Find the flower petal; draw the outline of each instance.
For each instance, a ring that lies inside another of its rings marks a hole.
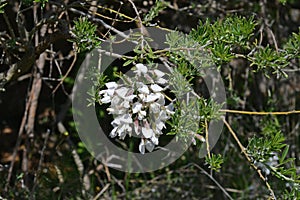
[[[147,115],[146,111],[142,110],[139,112],[138,113],[138,119],[140,120],[145,119],[143,118]]]
[[[158,103],[154,102],[152,103],[151,103],[149,108],[150,110],[150,114],[151,112],[154,113],[159,113],[160,111],[160,105]]]
[[[121,98],[125,98],[127,93],[129,89],[125,87],[121,87],[123,88],[120,88],[115,91],[119,97],[120,96]]]
[[[141,111],[142,107],[142,104],[138,102],[137,102],[133,104],[132,109],[132,113],[134,114],[140,111]]]
[[[167,80],[163,78],[159,78],[156,82],[159,84],[162,84],[163,85],[167,83],[168,81]]]
[[[156,145],[158,145],[158,137],[154,135],[153,135],[151,139],[152,143]]]
[[[165,73],[157,69],[155,69],[153,70],[154,74],[158,77],[156,78],[160,78],[164,76],[165,74]]]
[[[143,94],[149,94],[149,90],[148,86],[143,84],[144,85],[142,85],[138,88],[138,92],[142,93]]]
[[[147,73],[148,70],[146,66],[140,63],[138,64],[136,64],[137,72],[138,74],[143,73],[143,74]]]
[[[133,122],[133,121],[130,114],[125,114],[120,117],[120,121],[121,123],[125,123],[128,124]]]
[[[110,133],[110,137],[114,138],[115,137],[117,136],[117,132],[116,134],[118,127],[115,127]]]
[[[127,108],[130,108],[130,102],[125,100],[120,104],[122,107],[129,109]]]
[[[110,103],[111,101],[111,97],[107,95],[103,95],[105,96],[101,99],[100,98],[100,102],[106,104],[106,103]]]
[[[163,95],[161,94],[159,98],[156,102],[162,106],[165,104],[165,99]]]
[[[146,142],[146,146],[145,144],[147,150],[150,152],[152,152],[155,146],[153,143],[147,140]]]
[[[170,118],[168,117],[170,116],[168,116],[166,111],[165,110],[161,110],[159,114],[158,120],[165,121]]]
[[[139,145],[139,150],[143,155],[145,152],[145,144],[144,139],[141,139],[141,141]]]
[[[151,138],[153,134],[153,130],[149,128],[142,127],[142,133],[145,138]]]
[[[109,82],[105,84],[108,89],[114,89],[118,87],[118,84],[115,82]]]
[[[116,117],[111,123],[111,125],[115,126],[119,126],[121,124],[120,119],[120,117]]]
[[[134,130],[137,136],[138,135],[140,134],[139,129],[139,120],[136,119],[134,122]]]
[[[136,96],[137,95],[128,95],[130,96],[126,96],[125,99],[126,100],[131,102]]]
[[[154,82],[151,76],[147,74],[144,74],[144,77],[147,81],[147,83],[154,83]]]
[[[160,97],[160,95],[155,93],[151,93],[151,94],[147,96],[145,102],[152,102],[156,100]]]
[[[161,121],[157,120],[156,122],[156,126],[159,130],[163,130],[161,129],[165,128],[165,123],[164,123]]]
[[[111,101],[111,107],[115,107],[120,105],[120,103],[124,100],[117,96],[114,96]]]
[[[153,92],[160,92],[164,89],[163,88],[156,84],[152,84],[150,87]]]

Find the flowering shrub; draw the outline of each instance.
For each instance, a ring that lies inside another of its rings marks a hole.
[[[115,117],[111,123],[114,127],[110,134],[113,138],[117,136],[121,139],[124,139],[128,134],[130,137],[134,134],[142,138],[139,146],[139,150],[143,155],[146,149],[150,152],[152,152],[154,148],[159,142],[159,136],[163,134],[162,131],[165,127],[165,122],[169,119],[172,114],[174,114],[172,101],[169,105],[165,105],[165,94],[163,93],[167,88],[167,86],[163,88],[159,85],[164,85],[168,81],[164,78],[165,73],[157,69],[150,69],[146,66],[142,64],[136,64],[136,70],[133,71],[135,76],[131,77],[124,75],[121,77],[124,83],[109,82],[105,84],[108,89],[99,91],[100,99],[100,103],[104,104],[111,103],[107,111]]]

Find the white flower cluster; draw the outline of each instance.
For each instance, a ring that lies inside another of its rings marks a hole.
[[[171,103],[165,107],[165,97],[162,92],[167,88],[160,87],[168,82],[163,77],[165,73],[157,69],[148,69],[144,64],[137,64],[134,71],[135,76],[131,77],[124,75],[122,79],[124,83],[120,84],[113,82],[106,83],[107,90],[101,90],[99,94],[101,95],[100,103],[110,103],[108,110],[109,114],[114,114],[114,119],[111,123],[114,127],[110,134],[111,137],[119,136],[120,139],[124,139],[126,135],[132,136],[133,133],[142,138],[139,147],[139,151],[144,154],[146,148],[150,153],[159,142],[158,139],[161,134],[162,136],[162,129],[165,128],[165,122],[170,118],[173,113],[173,104]]]

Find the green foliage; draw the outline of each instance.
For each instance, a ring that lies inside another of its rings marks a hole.
[[[292,37],[287,42],[283,50],[274,50],[268,44],[266,47],[258,46],[255,42],[253,47],[251,43],[251,37],[253,37],[255,28],[257,24],[253,17],[248,18],[236,16],[226,17],[224,20],[218,20],[212,24],[208,19],[204,22],[200,21],[198,27],[192,30],[190,34],[194,40],[195,40],[213,54],[211,56],[215,64],[219,67],[237,57],[245,58],[251,62],[249,66],[257,66],[253,70],[253,72],[262,71],[266,77],[270,78],[270,74],[274,74],[278,77],[282,76],[287,77],[287,74],[282,70],[290,64],[290,60],[299,57],[300,39],[300,34],[293,33]],[[245,54],[245,51],[248,51],[251,50],[249,54]]]
[[[284,47],[285,52],[287,55],[287,57],[291,59],[296,58],[300,58],[300,29],[299,27],[299,32],[297,33],[293,33],[292,35],[287,42]]]
[[[175,31],[166,35],[166,44],[168,44],[170,49],[167,55],[172,62],[178,64],[178,69],[183,76],[201,76],[201,69],[212,66],[211,55],[210,53],[206,51],[201,43],[197,43],[190,35],[185,35],[181,33]]]
[[[261,137],[255,136],[250,139],[247,148],[247,152],[252,159],[253,159],[253,163],[259,167],[268,175],[271,173],[279,179],[285,182],[291,190],[299,194],[300,190],[300,177],[297,173],[294,163],[294,158],[288,158],[287,155],[289,150],[289,146],[285,144],[285,138],[279,129],[280,129],[279,122],[275,119],[271,120],[267,120],[263,122],[264,124],[262,131],[263,136]],[[285,190],[282,187],[281,190]]]
[[[35,2],[43,4],[42,5],[43,8],[45,5],[45,3],[49,2],[47,1],[49,0],[34,0]]]
[[[274,73],[272,74],[277,74],[277,78],[278,77],[283,74],[286,78],[287,76],[288,75],[281,70],[286,67],[289,63],[286,59],[283,53],[275,51],[276,50],[270,49],[269,45],[264,48],[259,48],[259,50],[255,52],[253,58],[250,58],[251,62],[252,60],[251,66],[255,65],[258,68],[253,71],[263,71],[266,76],[269,77],[269,72]]]
[[[219,120],[222,114],[218,111],[222,108],[222,104],[218,104],[218,103],[211,99],[207,99],[202,98],[198,99],[199,112],[199,116],[201,116],[201,119],[205,119],[208,121],[215,120]]]
[[[259,137],[255,136],[250,139],[247,148],[247,152],[253,159],[254,160],[260,162],[264,162],[268,161],[268,159],[274,156],[275,152],[278,152],[286,145],[283,143],[285,139],[281,132],[277,130],[277,132],[273,134],[267,135],[264,137]]]
[[[184,139],[189,137],[190,138],[195,134],[198,132],[199,122],[199,118],[197,114],[197,103],[196,99],[188,99],[190,100],[178,102],[175,106],[175,114],[171,116],[173,117],[169,123],[171,126],[171,131],[167,134],[170,135],[176,135],[177,138],[182,138]]]
[[[201,45],[208,46],[206,47],[212,54],[212,58],[219,67],[220,64],[229,62],[234,56],[234,50],[240,47],[246,49],[250,47],[248,46],[250,37],[255,33],[253,33],[256,23],[253,16],[248,19],[244,17],[232,16],[233,17],[228,17],[224,20],[218,20],[212,24],[209,19],[204,22],[200,21],[198,27],[190,32],[191,37]]]
[[[217,155],[212,153],[209,157],[208,154],[205,158],[205,164],[210,166],[209,167],[209,168],[215,171],[216,171],[220,172],[219,171],[221,168],[222,163],[223,165],[224,160],[221,154],[217,154]]]
[[[244,17],[236,16],[232,16],[234,17],[227,17],[224,21],[220,20],[216,22],[211,26],[210,26],[212,30],[211,31],[212,36],[210,39],[215,42],[219,41],[220,42],[226,44],[237,45],[246,48],[250,38],[253,34],[254,29],[256,25],[256,23],[253,16],[248,19]]]
[[[167,7],[167,2],[159,0],[156,0],[155,4],[144,17],[143,23],[146,25],[149,25],[152,20],[160,14],[158,13]]]
[[[287,2],[287,0],[280,0],[280,4],[281,2],[284,6]]]
[[[29,6],[33,4],[33,2],[40,3],[41,3],[41,5],[43,8],[48,1],[49,0],[21,0],[24,5]]]
[[[1,3],[0,6],[0,14],[3,13],[4,13],[4,7],[5,7],[7,3]]]
[[[78,20],[74,21],[74,27],[72,31],[72,32],[73,39],[69,40],[77,44],[77,51],[80,52],[89,51],[96,47],[100,47],[99,46],[101,43],[100,39],[96,36],[97,26],[90,22],[87,18],[83,17],[80,17]]]
[[[171,92],[176,95],[176,98],[181,99],[185,97],[188,93],[192,91],[192,88],[190,83],[189,81],[191,80],[186,80],[186,76],[185,78],[176,68],[171,72],[169,79],[169,83],[171,87]]]
[[[289,4],[293,4],[297,2],[297,0],[279,0],[280,3],[284,5],[286,5],[288,3]]]
[[[88,99],[89,103],[88,106],[95,106],[95,102],[99,102],[100,98],[99,93],[100,89],[102,89],[107,81],[107,77],[108,78],[103,72],[98,72],[100,71],[96,68],[92,68],[89,72],[91,75],[88,76],[91,77],[95,77],[93,80],[92,78],[93,84],[92,88],[88,91],[88,95],[91,97]]]
[[[266,162],[278,152],[280,152],[282,148],[283,148],[287,145],[285,143],[284,145],[285,138],[283,134],[281,132],[280,127],[277,120],[265,120],[263,125],[262,132],[263,136],[261,137],[255,136],[249,139],[249,142],[247,148],[247,152],[254,161],[259,162]]]

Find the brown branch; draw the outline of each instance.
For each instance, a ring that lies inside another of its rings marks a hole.
[[[63,20],[61,20],[58,25],[58,29],[55,33],[48,35],[35,47],[33,47],[29,42],[27,45],[27,51],[20,61],[16,63],[11,65],[8,71],[0,73],[0,88],[2,88],[9,82],[15,80],[20,76],[27,72],[29,70],[30,70],[33,65],[35,61],[50,45],[52,43],[60,39],[68,39],[72,36],[70,36],[68,27],[67,23]]]

